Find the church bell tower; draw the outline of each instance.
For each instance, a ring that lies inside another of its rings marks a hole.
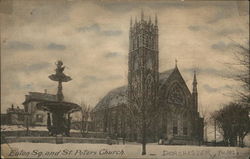
[[[155,16],[155,22],[151,22],[151,17],[145,18],[142,10],[140,20],[135,19],[134,24],[131,17],[130,23],[129,42],[129,49],[128,72],[128,100],[129,104],[132,104],[139,99],[141,104],[136,106],[147,107],[153,107],[156,105],[158,93],[159,73],[159,61],[158,38],[158,33],[157,16]]]

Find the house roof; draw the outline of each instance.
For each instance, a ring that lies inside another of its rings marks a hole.
[[[36,101],[55,101],[57,100],[57,96],[53,94],[44,93],[36,92],[29,92],[28,96],[27,94],[25,99],[26,100],[22,103],[25,104],[29,102]]]
[[[18,107],[16,108],[9,108],[7,109],[7,113],[23,113],[24,111],[25,110]],[[2,115],[2,114],[1,113],[1,115]]]

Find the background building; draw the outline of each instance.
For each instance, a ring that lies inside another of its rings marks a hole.
[[[30,115],[29,116],[29,124],[32,125],[43,125],[43,126],[47,125],[47,112],[42,110],[37,109],[37,108],[36,104],[43,101],[55,101],[57,100],[56,95],[50,94],[48,94],[45,90],[45,93],[35,92],[29,92],[29,94],[27,95],[25,95],[25,100],[23,103],[25,111],[26,113],[27,111]]]
[[[25,109],[20,109],[20,107],[18,106],[15,108],[13,104],[12,104],[11,108],[8,108],[6,114],[1,114],[1,124],[4,125],[23,125],[25,123],[24,110]]]

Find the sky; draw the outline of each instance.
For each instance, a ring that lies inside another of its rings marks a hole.
[[[211,112],[234,99],[231,92],[239,88],[238,83],[226,77],[229,70],[227,65],[234,62],[235,43],[244,44],[249,38],[248,2],[224,1],[130,1],[95,0],[91,1],[84,0],[80,1],[64,0],[5,0],[1,10],[1,111],[5,112],[12,104],[21,106],[27,92],[44,92],[45,88],[50,93],[55,94],[57,90],[57,83],[49,80],[48,76],[54,72],[56,60],[62,60],[66,67],[65,74],[71,76],[73,80],[63,84],[63,92],[66,100],[78,103],[84,102],[94,107],[100,99],[113,89],[127,84],[129,29],[130,17],[134,18],[139,16],[142,8],[146,17],[158,15],[159,37],[159,60],[160,72],[174,68],[176,58],[179,69],[190,90],[192,89],[193,70],[197,71],[199,110]]]

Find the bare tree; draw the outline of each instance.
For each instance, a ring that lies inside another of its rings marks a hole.
[[[204,136],[206,143],[207,141],[207,130],[211,120],[211,115],[209,111],[207,110],[209,109],[204,109],[204,108],[200,110],[201,114],[202,118],[203,116],[204,126]]]
[[[141,136],[142,151],[142,155],[146,155],[146,147],[148,135],[148,133],[152,127],[153,122],[154,122],[158,115],[158,110],[157,105],[158,107],[157,100],[157,95],[153,92],[151,87],[152,85],[151,81],[144,80],[145,84],[143,89],[142,86],[137,87],[137,89],[133,89],[129,94],[131,96],[128,100],[128,108],[130,116],[132,120],[138,131],[137,133]]]
[[[239,147],[244,145],[243,141],[245,136],[247,135],[250,130],[250,120],[248,116],[248,112],[246,108],[239,103],[231,103],[227,105],[226,105],[221,109],[215,112],[214,113],[212,117],[216,121],[217,125],[217,126],[223,135],[225,144],[228,145],[232,146],[236,146],[237,142],[238,139],[239,143]]]
[[[90,105],[86,104],[85,102],[81,102],[80,107],[81,105],[81,112],[82,116],[81,121],[81,132],[83,136],[87,135],[85,134],[88,133],[88,122],[90,121],[88,121],[90,117],[90,113],[92,109]]]
[[[230,77],[239,82],[241,87],[240,89],[235,90],[236,94],[239,98],[240,101],[248,105],[249,108],[250,100],[250,57],[249,42],[244,45],[237,43],[235,44],[236,48],[236,50],[234,54],[235,59],[234,57],[236,63],[232,64],[229,67],[231,71],[230,72],[231,76]]]

